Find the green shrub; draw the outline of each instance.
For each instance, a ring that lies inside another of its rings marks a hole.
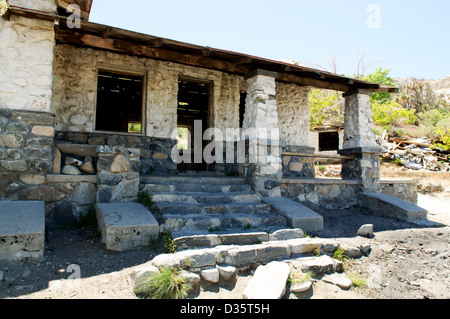
[[[153,273],[146,277],[140,280],[134,290],[135,295],[144,299],[185,299],[188,292],[191,288],[184,277],[182,275],[182,271],[175,268],[161,268],[158,273]]]
[[[333,256],[333,258],[342,262],[343,262],[349,259],[348,253],[349,252],[341,247],[338,247],[334,253]]]
[[[151,195],[150,195],[146,192],[139,192],[137,202],[143,205],[148,208],[150,208],[153,204]]]
[[[310,91],[308,96],[310,113],[310,124],[312,128],[316,126],[320,125],[327,121],[336,122],[334,121],[342,122],[344,118],[343,111],[343,105],[340,99],[339,93],[335,92],[331,92],[324,90],[314,89]]]
[[[414,110],[408,110],[403,108],[397,103],[393,101],[386,102],[377,102],[373,103],[372,107],[373,119],[374,123],[381,126],[385,128],[389,125],[414,124],[417,120]]]
[[[173,254],[177,252],[177,247],[173,239],[173,237],[170,231],[166,230],[163,232],[163,236],[164,246],[165,248],[168,253]]]
[[[349,272],[351,273],[347,273],[347,274],[352,282],[353,286],[361,288],[363,288],[367,287],[368,283],[368,282],[367,278],[365,278],[354,272]]]
[[[432,110],[421,112],[416,115],[421,119],[422,123],[426,126],[436,126],[438,122],[442,120],[443,119],[443,115],[436,109],[432,109]]]
[[[303,283],[311,280],[313,272],[311,271],[306,272],[308,273],[297,273],[291,274],[289,278],[288,279],[289,284],[291,284],[291,285]]]
[[[447,151],[449,151],[450,149],[450,129],[447,129],[447,130],[443,127],[437,127],[434,132],[440,136],[440,144],[439,142],[434,144],[434,145]]]

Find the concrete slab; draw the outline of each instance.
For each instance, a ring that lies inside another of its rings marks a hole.
[[[262,202],[272,205],[271,206],[274,210],[288,219],[290,226],[295,228],[299,228],[306,232],[319,231],[324,229],[323,217],[305,206],[301,204],[285,198],[279,197],[275,197],[271,198],[267,197],[262,198]]]
[[[150,239],[157,240],[159,233],[159,225],[157,221],[150,211],[141,204],[133,203],[112,203],[108,204],[97,204],[97,215],[98,223],[102,236],[102,241],[106,246],[107,249],[115,251],[125,251],[140,248],[149,245]]]
[[[283,262],[272,262],[265,266],[259,266],[255,272],[254,276],[249,281],[243,293],[243,299],[281,299],[284,295],[286,291],[286,285],[290,272],[289,266]]]
[[[0,201],[0,263],[16,262],[21,261],[38,262],[43,261],[45,240],[45,203],[40,201]]]
[[[420,207],[411,203],[395,197],[379,193],[362,193],[358,195],[359,197],[360,205],[374,212],[408,221],[425,220],[427,219],[427,210]]]

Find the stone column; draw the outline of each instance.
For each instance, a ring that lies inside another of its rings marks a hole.
[[[362,191],[369,192],[377,192],[379,188],[380,170],[380,162],[379,158],[381,150],[375,141],[375,136],[372,131],[373,127],[370,98],[371,92],[366,90],[362,90],[358,89],[344,94],[345,100],[345,113],[344,138],[343,149],[339,151],[339,154],[353,157],[353,160],[342,160],[342,178],[345,180],[359,180],[362,186]]]
[[[139,192],[141,162],[140,161],[140,149],[106,146],[98,146],[97,151],[99,156],[97,164],[97,181],[98,187],[96,199],[97,203],[122,202],[130,202],[136,200]]]
[[[279,136],[278,117],[276,101],[275,99],[276,89],[275,79],[278,74],[262,70],[255,70],[247,76],[247,83],[248,87],[246,105],[243,128],[244,129],[243,136],[248,147],[248,162],[249,164],[246,177],[248,182],[254,190],[258,191],[264,196],[281,197],[280,182],[282,176],[281,165],[281,150]]]

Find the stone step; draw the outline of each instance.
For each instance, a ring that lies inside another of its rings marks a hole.
[[[279,197],[275,197],[271,198],[263,197],[262,202],[270,204],[273,210],[284,216],[288,219],[290,226],[301,229],[308,232],[320,231],[324,229],[323,217],[305,206],[301,204],[285,198]]]
[[[217,176],[203,176],[173,175],[161,176],[145,175],[141,175],[141,184],[193,184],[191,183],[199,184],[205,184],[228,185],[245,184],[245,178],[241,177]]]
[[[307,254],[312,254],[319,250],[325,250],[325,247],[334,247],[330,254],[339,247],[339,243],[334,240],[317,238],[299,238],[282,241],[272,241],[255,244],[245,245],[219,245],[212,248],[184,250],[173,254],[165,254],[159,255],[152,259],[151,264],[156,267],[179,267],[184,264],[189,260],[191,268],[201,269],[205,269],[218,264],[232,266],[240,268],[246,268],[253,264],[260,263],[267,263],[276,260],[286,260],[294,258],[298,258]]]
[[[251,186],[246,184],[208,184],[186,183],[175,183],[171,184],[167,183],[164,184],[160,183],[148,183],[146,184],[142,184],[140,189],[144,192],[151,193],[178,192],[197,192],[220,193],[250,192],[251,192]]]
[[[45,232],[45,203],[40,201],[0,201],[0,263],[20,262],[24,261],[33,262],[41,262],[44,258]]]
[[[255,213],[262,214],[270,214],[270,205],[262,203],[239,203],[217,204],[196,204],[169,202],[157,202],[152,207],[153,210],[158,212],[161,216],[168,215],[179,215],[212,214],[251,214]]]
[[[163,192],[161,193],[148,193],[151,197],[153,202],[172,202],[194,204],[210,204],[233,203],[256,203],[261,202],[261,194],[254,194],[246,192],[239,192],[227,194],[212,193],[198,192]]]
[[[381,214],[411,222],[419,220],[426,220],[428,211],[416,205],[398,198],[391,196],[379,193],[361,193],[358,195],[359,199],[360,205],[374,212],[374,213]]]
[[[166,214],[162,216],[162,221],[161,228],[172,232],[189,231],[194,232],[196,231],[200,233],[206,231],[214,232],[215,231],[224,231],[232,229],[245,229],[260,230],[265,228],[282,227],[286,227],[287,220],[282,216],[275,214],[204,214],[182,215],[176,215]]]
[[[226,231],[219,231],[212,233],[208,232],[192,231],[176,232],[172,233],[176,245],[178,250],[205,248],[210,248],[222,245],[251,245],[257,243],[272,241],[297,239],[304,238],[304,232],[299,229],[289,229],[280,226],[276,227],[271,227],[264,231],[245,230],[239,229],[230,229]]]
[[[142,205],[134,203],[111,203],[107,204],[97,204],[96,209],[98,224],[102,237],[102,241],[108,250],[117,251],[122,252],[148,246],[150,239],[156,240],[159,235],[159,225],[157,221],[150,211]]]

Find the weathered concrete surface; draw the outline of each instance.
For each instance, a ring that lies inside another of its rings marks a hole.
[[[420,207],[411,203],[398,198],[383,194],[377,193],[360,193],[359,196],[360,205],[367,208],[372,211],[379,214],[386,215],[408,221],[421,220],[427,219],[427,210]]]
[[[38,201],[20,201],[16,202],[6,201],[0,201],[0,262],[29,261],[43,261],[45,238],[45,203]]]
[[[254,275],[250,280],[243,294],[243,299],[281,299],[285,293],[287,280],[290,274],[290,268],[285,262],[272,262],[265,266],[258,267]]]
[[[271,205],[273,209],[279,213],[287,218],[292,227],[299,228],[306,232],[323,230],[324,226],[323,221],[323,217],[305,206],[301,204],[285,198],[262,198],[263,202]]]
[[[114,203],[110,204],[97,204],[97,215],[98,223],[102,236],[102,241],[106,246],[107,249],[115,251],[124,251],[146,246],[151,238],[157,240],[159,232],[159,225],[155,218],[144,206],[134,203]]]

